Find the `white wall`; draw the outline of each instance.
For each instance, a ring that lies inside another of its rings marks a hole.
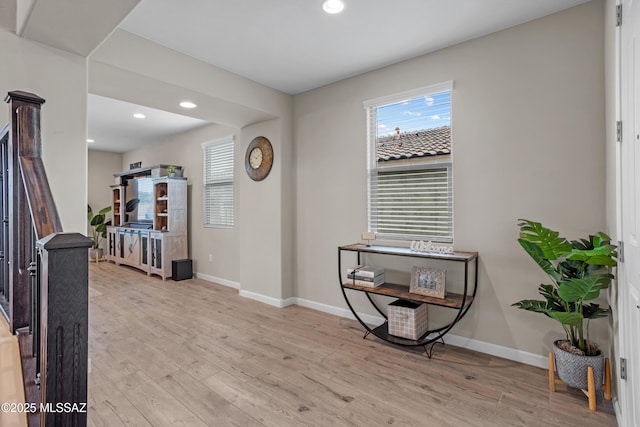
[[[47,101],[42,107],[43,159],[53,196],[65,231],[86,233],[87,161],[86,136],[87,120],[86,116],[87,94],[86,62],[84,58],[27,41],[10,32],[0,29],[0,44],[3,58],[0,62],[0,92],[4,98],[9,91],[18,90],[34,93]],[[0,108],[0,122],[3,126],[9,119],[9,108]]]
[[[241,288],[245,296],[264,296],[278,300],[288,297],[283,295],[283,287],[273,288],[270,283],[283,283],[282,234],[283,226],[280,213],[282,209],[281,181],[285,178],[282,173],[289,165],[283,165],[281,154],[285,146],[282,141],[280,120],[271,120],[243,128],[242,137],[237,159],[241,189],[240,196],[240,244],[242,249],[240,261],[241,265]],[[274,162],[269,175],[263,181],[252,181],[244,171],[244,159],[247,146],[256,136],[263,136],[270,140],[274,153]]]
[[[200,222],[195,215],[201,215],[202,206],[199,191],[196,187],[196,173],[200,174],[202,154],[198,145],[210,139],[201,135],[180,136],[132,153],[126,153],[123,159],[124,164],[141,160],[145,164],[170,162],[190,166],[186,173],[191,178],[193,199],[191,204],[193,237],[191,252],[197,272],[229,282],[238,282],[246,296],[265,296],[277,300],[291,296],[293,263],[292,251],[293,219],[293,146],[291,133],[292,97],[126,32],[118,30],[91,55],[89,74],[90,78],[89,89],[92,93],[194,117],[218,124],[223,129],[233,129],[236,136],[236,170],[238,206],[237,221],[233,231],[208,230],[201,235],[196,236]],[[246,148],[251,139],[260,134],[269,138],[274,147],[274,164],[271,174],[261,183],[252,182],[244,172],[244,157]],[[178,101],[188,98],[197,104],[198,108],[188,111],[178,108]],[[213,255],[214,263],[208,264],[208,253]],[[198,171],[191,167],[198,163]],[[222,131],[221,137],[230,135]],[[191,147],[185,153],[185,146]]]
[[[121,171],[122,167],[122,154],[110,152],[94,150],[88,150],[88,177],[87,181],[88,193],[87,202],[92,208],[94,214],[108,206],[112,206],[112,194],[109,186],[115,184],[115,179],[113,174]],[[92,228],[88,225],[87,233],[92,233]],[[107,219],[112,218],[112,211],[107,215]],[[106,243],[104,240],[101,245],[104,249]],[[90,238],[92,234],[87,234]]]
[[[563,335],[560,326],[543,316],[509,307],[516,300],[537,297],[537,285],[546,279],[517,243],[517,218],[538,220],[573,239],[605,228],[605,189],[603,13],[602,2],[596,1],[494,34],[314,90],[294,97],[294,138],[296,142],[297,188],[297,255],[296,294],[301,298],[333,306],[346,307],[336,280],[336,246],[358,241],[361,232],[366,230],[366,142],[364,100],[454,79],[452,104],[453,128],[455,249],[478,251],[481,259],[478,296],[466,318],[454,328],[453,334],[546,356],[552,339]],[[606,321],[591,329],[606,347]],[[433,322],[443,321],[447,314],[434,309],[431,314]],[[364,302],[356,309],[366,311]]]

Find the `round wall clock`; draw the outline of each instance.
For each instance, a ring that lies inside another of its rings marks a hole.
[[[272,167],[273,161],[273,149],[269,140],[265,137],[259,136],[252,140],[247,149],[245,159],[245,168],[248,175],[253,181],[260,181],[267,177]]]

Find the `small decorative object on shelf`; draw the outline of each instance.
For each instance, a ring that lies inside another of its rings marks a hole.
[[[370,247],[371,245],[370,241],[375,239],[376,238],[375,233],[371,232],[364,232],[361,237],[362,239],[367,241],[367,247]]]
[[[412,241],[410,246],[410,250],[423,253],[438,253],[445,254],[454,252],[453,246],[442,244],[435,244],[430,241],[425,243],[424,241]]]
[[[176,173],[177,168],[175,167],[177,166],[169,165],[167,168],[167,172],[170,177],[174,177]]]
[[[371,287],[375,287],[383,284],[385,280],[384,273],[384,269],[380,267],[358,265],[347,269],[347,277],[349,283],[358,286]]]
[[[141,167],[141,162],[136,162],[134,163],[130,163],[130,170],[132,169],[136,169]]]
[[[432,297],[441,298],[445,298],[445,280],[446,270],[442,270],[429,268],[413,267],[411,275],[410,287],[409,292]]]
[[[414,340],[418,340],[428,331],[428,319],[427,304],[400,299],[393,302],[388,305],[388,334]]]

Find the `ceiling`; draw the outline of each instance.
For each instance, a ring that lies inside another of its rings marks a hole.
[[[337,15],[329,15],[322,10],[322,0],[243,0],[239,1],[201,0],[142,0],[124,20],[120,28],[286,93],[295,94],[449,46],[519,24],[586,2],[582,0],[345,0],[345,10]]]
[[[88,137],[94,141],[87,144],[90,149],[117,152],[124,152],[139,148],[145,145],[158,142],[165,138],[205,125],[205,121],[173,113],[142,106],[97,95],[88,94],[88,112],[89,132]],[[135,118],[133,114],[144,114],[145,118],[141,119]]]
[[[579,0],[344,0],[346,9],[339,15],[329,15],[322,11],[322,0],[249,0],[233,1],[211,0],[141,0],[121,23],[120,28],[203,61],[283,92],[294,95],[356,75],[517,25],[589,1]],[[89,148],[113,151],[126,151],[137,141],[142,144],[159,140],[164,135],[174,134],[204,124],[198,121],[159,118],[158,124],[148,120],[144,126],[131,118],[130,104],[89,96],[89,137],[97,141]]]

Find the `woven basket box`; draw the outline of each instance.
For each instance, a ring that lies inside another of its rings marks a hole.
[[[427,304],[423,304],[405,300],[398,300],[388,304],[388,334],[404,338],[416,340],[422,336],[428,329],[428,325]]]

